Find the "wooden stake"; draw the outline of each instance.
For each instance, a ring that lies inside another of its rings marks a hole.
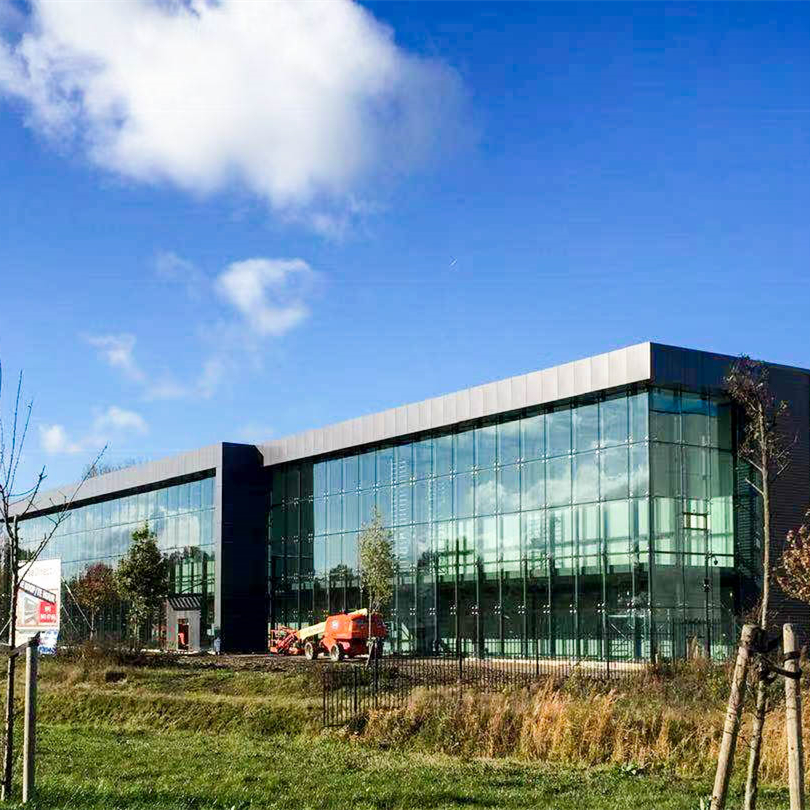
[[[746,687],[746,678],[749,660],[751,643],[755,629],[754,625],[746,624],[743,628],[735,667],[732,680],[726,717],[719,755],[715,781],[711,801],[711,810],[724,810],[733,761]]]
[[[802,715],[800,682],[798,678],[785,677],[787,750],[789,778],[790,810],[805,810],[804,779],[804,765],[802,735]],[[795,633],[791,624],[784,624],[783,629],[783,642],[785,659],[784,668],[789,672],[799,672],[798,650]]]
[[[22,803],[28,803],[34,796],[35,776],[36,720],[37,680],[38,674],[38,635],[26,650],[25,714],[24,726]]]

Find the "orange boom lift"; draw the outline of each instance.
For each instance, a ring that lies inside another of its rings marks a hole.
[[[370,632],[368,610],[364,608],[353,612],[336,614],[328,617],[325,621],[296,630],[285,626],[270,632],[270,653],[292,655],[302,654],[309,660],[314,660],[322,653],[328,654],[331,660],[337,662],[344,658],[367,654],[369,635],[374,639],[382,639],[387,637],[387,629],[380,615],[372,613]]]

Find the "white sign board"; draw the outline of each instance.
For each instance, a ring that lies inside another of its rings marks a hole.
[[[16,638],[19,645],[37,633],[41,634],[40,651],[45,652],[54,652],[59,631],[61,600],[61,560],[38,560],[32,563],[22,563],[19,568],[20,572],[20,579],[17,596]]]

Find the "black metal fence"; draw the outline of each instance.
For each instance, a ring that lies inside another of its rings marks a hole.
[[[622,634],[606,639],[601,637],[588,643],[583,638],[579,655],[572,649],[551,650],[541,642],[532,643],[531,649],[514,656],[496,655],[477,657],[463,652],[455,655],[388,656],[368,662],[364,659],[340,664],[324,664],[321,669],[323,710],[324,727],[342,726],[370,711],[392,709],[403,705],[416,687],[440,690],[459,696],[469,689],[489,691],[525,687],[549,677],[564,679],[576,675],[601,680],[626,678],[640,674],[650,665],[651,657],[647,647],[640,656],[638,646],[628,647]],[[707,655],[707,648],[699,634],[690,635],[686,626],[656,628],[653,644],[657,659],[680,659]],[[731,656],[736,644],[736,633],[715,628],[710,657],[719,661]]]

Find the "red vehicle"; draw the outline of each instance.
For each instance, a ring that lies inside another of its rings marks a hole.
[[[336,614],[329,617],[323,622],[296,630],[286,627],[271,631],[269,651],[274,654],[303,655],[309,660],[314,660],[322,653],[328,654],[331,660],[337,662],[346,657],[350,658],[369,653],[369,635],[375,643],[372,654],[380,654],[382,639],[387,638],[387,628],[379,614],[372,614],[370,632],[368,610],[363,609],[352,612]]]

